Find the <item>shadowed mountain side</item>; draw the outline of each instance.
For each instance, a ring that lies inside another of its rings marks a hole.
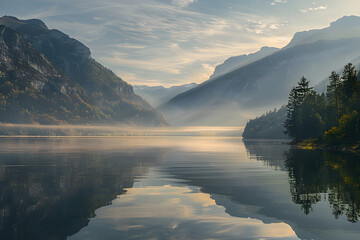
[[[32,45],[11,29],[0,25],[0,97],[0,121],[4,122],[21,123],[31,123],[36,122],[45,124],[50,123],[72,122],[79,123],[80,118],[85,119],[90,122],[101,120],[105,116],[96,108],[94,108],[85,103],[89,99],[78,83],[57,70],[45,56],[31,46]],[[71,113],[68,109],[72,109]]]
[[[175,111],[189,122],[191,122],[191,118],[201,117],[201,115],[193,116],[191,111],[198,110],[211,109],[213,112],[212,117],[219,116],[219,112],[224,110],[229,102],[235,103],[227,108],[229,115],[242,111],[246,114],[246,111],[253,110],[257,108],[270,109],[282,105],[287,99],[290,90],[304,74],[315,84],[326,78],[328,73],[343,66],[360,55],[359,37],[355,39],[345,39],[330,41],[319,41],[314,43],[297,46],[279,51],[269,56],[231,72],[209,82],[204,83],[188,91],[178,95],[160,108],[170,123],[177,120],[172,118],[171,113]],[[223,124],[229,124],[229,121],[233,121],[238,116],[223,118]],[[244,124],[247,119],[238,118],[237,121]],[[231,107],[237,104],[237,108]]]
[[[271,109],[283,105],[286,101],[290,90],[304,74],[314,85],[321,83],[334,70],[342,68],[345,64],[352,62],[360,56],[360,48],[358,43],[360,39],[360,18],[352,16],[342,18],[332,23],[328,28],[295,34],[291,44],[273,54],[234,70],[176,96],[160,108],[170,122],[180,122],[176,119],[179,115],[184,120],[183,125],[191,124],[194,119],[202,118],[201,114],[196,115],[193,110],[212,112],[205,120],[224,114],[223,124],[231,124],[235,121],[245,124],[246,119],[241,116],[248,115],[253,117]],[[227,106],[230,102],[232,106]]]
[[[73,80],[85,97],[83,99],[85,104],[99,112],[97,117],[98,123],[120,123],[146,125],[152,126],[167,125],[166,120],[144,100],[133,92],[132,86],[128,84],[114,74],[111,70],[107,69],[90,57],[90,50],[80,42],[57,30],[49,30],[42,21],[34,19],[32,20],[20,20],[14,17],[5,16],[0,19],[0,25],[5,25],[19,33],[24,40],[27,41],[36,49],[47,58],[49,63],[60,72],[62,75]],[[96,122],[84,115],[80,114],[76,114],[78,122],[85,123],[91,123]],[[42,119],[39,120],[27,119],[27,122],[38,122]],[[6,55],[0,59],[6,59],[15,57]],[[75,109],[65,107],[71,114]],[[66,122],[75,123],[71,119],[65,118]],[[20,98],[19,105],[25,104]],[[36,81],[36,74],[33,78],[33,82]],[[52,123],[58,120],[55,116]],[[74,91],[69,85],[69,90]],[[28,59],[23,59],[24,63]]]
[[[136,179],[147,173],[149,167],[160,162],[163,154],[162,149],[154,149],[147,151],[140,149],[135,152],[131,150],[96,150],[96,141],[103,145],[102,140],[88,139],[77,140],[73,139],[14,139],[12,143],[27,149],[32,149],[24,153],[17,151],[2,151],[0,158],[0,204],[1,208],[0,225],[0,239],[12,239],[45,240],[52,239],[63,240],[88,225],[89,219],[95,217],[95,210],[103,206],[110,205],[111,201],[121,195],[127,193],[124,189],[132,187]],[[79,151],[70,149],[74,146],[86,145],[90,145]],[[114,140],[108,139],[108,148]],[[9,145],[10,140],[0,143]]]

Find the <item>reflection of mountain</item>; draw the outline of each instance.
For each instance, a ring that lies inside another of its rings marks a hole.
[[[150,152],[142,151],[137,152],[131,151],[105,151],[77,152],[69,153],[60,150],[52,152],[45,148],[41,150],[29,150],[26,154],[19,152],[14,152],[7,154],[2,152],[0,159],[0,239],[24,239],[28,240],[35,239],[63,239],[77,232],[88,224],[90,218],[94,217],[95,210],[112,202],[117,196],[125,193],[123,189],[132,187],[135,179],[145,174],[149,166],[158,161],[161,156],[161,152],[154,149]],[[25,144],[20,140],[13,143],[23,146],[32,148],[37,145],[36,141],[26,140]],[[54,144],[60,149],[64,145],[55,140]]]
[[[355,188],[359,182],[356,174],[359,170],[358,165],[351,164],[346,167],[340,167],[339,163],[343,163],[338,156],[334,156],[337,161],[330,163],[327,155],[320,155],[313,151],[309,151],[305,156],[301,152],[289,150],[290,146],[270,141],[257,142],[253,141],[246,141],[245,146],[250,159],[240,155],[233,159],[227,155],[200,155],[192,158],[192,163],[180,163],[166,169],[170,174],[181,181],[200,188],[202,192],[210,194],[217,204],[225,207],[228,214],[238,217],[259,219],[266,223],[283,222],[289,224],[301,239],[358,239],[360,232],[359,226],[351,223],[343,219],[339,220],[331,216],[331,212],[338,212],[338,205],[354,212],[354,208],[359,190]],[[302,204],[301,199],[312,202],[325,201],[322,195],[329,187],[331,192],[327,198],[333,210],[329,211],[328,206],[316,207],[312,213],[308,215],[303,213],[306,208],[301,209],[298,204]],[[338,168],[337,173],[326,175],[321,170],[318,177],[316,173],[322,163],[330,165],[324,168]],[[292,158],[296,159],[297,166],[295,172],[301,173],[290,179],[287,170],[289,163],[293,162]],[[353,161],[351,156],[344,155],[343,159]],[[291,158],[287,159],[289,151],[296,156]],[[334,191],[336,184],[341,191]],[[349,181],[348,186],[343,185],[345,181]],[[350,216],[349,221],[353,220],[355,216]],[[299,198],[294,194],[299,192]],[[294,199],[300,200],[294,204]],[[308,162],[303,158],[309,158]],[[171,157],[175,159],[176,155]],[[341,175],[343,180],[339,179]]]
[[[309,151],[293,149],[286,153],[286,167],[288,168],[291,194],[294,202],[301,205],[304,212],[308,215],[313,209],[313,205],[321,201],[327,201],[331,206],[333,215],[337,218],[345,214],[349,222],[357,222],[360,216],[360,178],[359,174],[360,166],[358,155],[354,155],[321,151]]]

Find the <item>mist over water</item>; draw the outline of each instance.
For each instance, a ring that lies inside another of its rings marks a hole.
[[[233,126],[196,126],[174,127],[146,127],[122,125],[95,126],[93,125],[42,125],[20,124],[6,124],[0,123],[0,137],[10,136],[11,137],[18,136],[22,137],[27,136],[41,136],[46,137],[55,136],[62,137],[60,136],[77,137],[105,137],[128,136],[236,136],[240,137],[245,127]]]
[[[0,138],[0,239],[7,239],[116,239],[262,239],[356,239],[360,233],[358,224],[359,206],[357,185],[360,181],[356,174],[359,165],[354,156],[300,150],[294,149],[280,141],[248,141],[244,143],[240,137],[210,135],[194,136],[83,137],[49,138]],[[204,127],[200,130],[214,132],[214,128]],[[323,180],[318,182],[316,172],[320,172]],[[350,163],[345,166],[338,165],[345,159]],[[192,134],[199,128],[186,128]]]

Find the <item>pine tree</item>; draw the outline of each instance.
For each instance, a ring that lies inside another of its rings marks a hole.
[[[298,81],[298,86],[292,89],[289,96],[289,100],[287,106],[287,117],[284,123],[285,133],[292,137],[297,141],[303,140],[307,138],[312,138],[317,137],[321,134],[325,124],[324,118],[325,112],[325,95],[319,95],[309,87],[309,81],[303,76],[299,82]]]
[[[288,103],[286,106],[287,108],[287,117],[284,123],[285,130],[284,133],[292,137],[295,137],[295,132],[296,126],[295,122],[296,118],[296,111],[298,103],[298,98],[296,89],[295,87],[290,91]]]
[[[340,109],[340,105],[341,85],[341,81],[340,76],[337,72],[333,71],[329,77],[329,84],[327,87],[327,94],[328,106],[329,112],[328,110],[329,127],[335,126],[337,122],[337,121],[340,117],[340,113],[341,113]]]
[[[298,81],[298,86],[296,88],[297,96],[298,100],[298,104],[302,104],[304,101],[308,93],[309,95],[310,91],[312,91],[313,88],[311,87],[310,89],[309,84],[310,82],[303,76],[300,81],[299,83]]]
[[[350,63],[344,67],[344,69],[342,75],[343,94],[342,99],[345,105],[346,111],[348,113],[353,109],[354,109],[357,102],[358,102],[356,98],[355,93],[357,92],[358,84],[357,71],[355,70],[355,66],[354,66]]]

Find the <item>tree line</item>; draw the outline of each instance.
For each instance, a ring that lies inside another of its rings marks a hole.
[[[352,142],[360,140],[360,79],[359,74],[351,62],[344,67],[341,75],[334,70],[329,77],[329,82],[326,93],[316,93],[310,85],[310,81],[302,77],[297,86],[292,88],[290,92],[287,107],[286,119],[284,123],[285,133],[298,142],[307,139],[316,139],[323,142],[331,144],[337,144],[345,142]]]

